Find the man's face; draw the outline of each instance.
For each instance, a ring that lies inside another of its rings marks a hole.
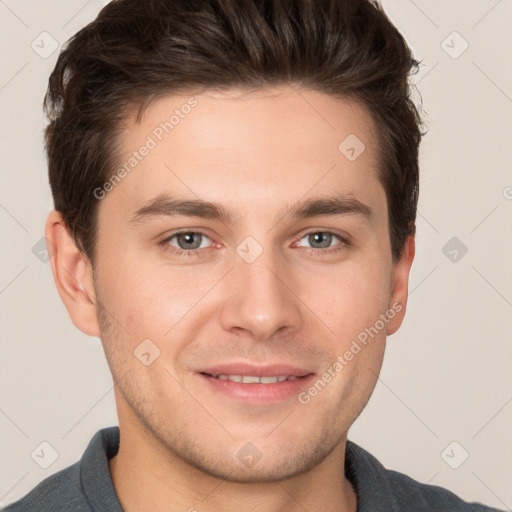
[[[137,431],[161,447],[163,457],[177,457],[210,474],[234,481],[278,480],[308,470],[344,444],[348,430],[370,397],[382,362],[386,334],[398,329],[401,314],[386,322],[377,322],[393,305],[395,270],[391,257],[386,197],[378,178],[374,126],[368,114],[356,104],[312,91],[282,87],[243,94],[239,91],[205,94],[160,97],[145,113],[140,124],[131,122],[123,136],[120,168],[138,150],[137,165],[99,202],[95,286],[102,342],[117,386],[116,395],[121,431]],[[237,382],[242,377],[292,377],[282,382]],[[357,352],[352,342],[373,326],[372,334]],[[160,127],[179,109],[179,121],[167,133]],[[317,384],[329,370],[332,379]],[[188,202],[215,203],[202,208]],[[187,201],[181,207],[169,201]],[[334,362],[344,360],[341,371]],[[353,358],[343,357],[352,348]]]

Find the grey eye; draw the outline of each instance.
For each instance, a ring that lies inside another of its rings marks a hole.
[[[312,233],[308,235],[308,240],[310,244],[311,244],[313,248],[325,248],[330,247],[333,237],[332,233],[324,232],[315,232],[317,233]]]
[[[182,232],[174,235],[170,238],[168,243],[182,250],[193,250],[201,248],[205,246],[203,242],[210,239],[205,235],[198,232]],[[172,243],[175,241],[177,243]]]
[[[325,231],[316,231],[308,234],[301,238],[298,245],[301,246],[308,246],[314,249],[321,249],[328,248],[332,247],[332,243],[337,239],[338,242],[342,242],[342,238],[333,233]],[[306,240],[308,245],[304,245],[303,240]]]

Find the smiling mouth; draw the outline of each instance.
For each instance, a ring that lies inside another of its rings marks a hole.
[[[213,375],[208,373],[202,372],[202,374],[215,379],[222,380],[227,380],[238,383],[249,384],[275,384],[280,383],[286,381],[291,381],[304,378],[305,376],[290,375],[270,376],[237,375],[225,374]]]

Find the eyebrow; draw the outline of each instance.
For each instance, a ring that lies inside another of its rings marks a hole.
[[[130,222],[141,222],[152,217],[163,216],[172,216],[179,215],[218,220],[224,223],[233,223],[235,219],[233,212],[229,211],[222,204],[197,199],[191,200],[174,198],[167,195],[161,195],[149,201],[143,206],[137,210],[130,220]]]
[[[349,196],[343,196],[335,195],[324,198],[312,199],[293,206],[288,210],[288,214],[296,218],[307,218],[316,216],[331,215],[359,215],[369,221],[373,219],[373,212],[371,208],[357,199]]]
[[[216,220],[229,224],[233,224],[237,218],[234,211],[227,209],[219,203],[206,201],[199,199],[192,200],[175,198],[167,195],[160,195],[150,200],[135,212],[130,221],[134,223],[142,222],[154,217],[179,215]],[[292,205],[286,211],[292,218],[303,219],[318,216],[353,215],[358,215],[371,222],[374,213],[371,208],[357,199],[349,196],[332,195],[327,197],[315,198]]]

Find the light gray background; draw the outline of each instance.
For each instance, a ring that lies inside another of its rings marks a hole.
[[[511,0],[385,0],[385,8],[424,64],[416,79],[431,128],[424,141],[421,156],[421,196],[419,208],[416,259],[412,269],[409,306],[404,325],[389,341],[383,371],[370,403],[351,431],[350,438],[369,450],[387,466],[419,480],[448,488],[468,500],[478,500],[500,508],[512,508],[512,314],[512,188],[511,161],[512,61]],[[0,36],[3,48],[0,81],[1,133],[1,162],[0,213],[2,246],[0,271],[1,343],[0,368],[0,505],[14,501],[46,477],[76,461],[97,429],[117,422],[110,374],[98,339],[86,337],[72,325],[56,291],[49,264],[40,261],[31,250],[43,236],[44,219],[52,207],[42,146],[43,117],[40,105],[58,52],[49,55],[54,39],[59,46],[94,17],[104,2],[77,0],[0,0]],[[30,455],[46,440],[59,455],[48,469],[41,468]],[[459,249],[454,263],[441,250],[453,236],[469,249],[463,257]],[[465,449],[470,456],[457,470],[450,467],[461,462]],[[459,56],[466,40],[470,47]]]

